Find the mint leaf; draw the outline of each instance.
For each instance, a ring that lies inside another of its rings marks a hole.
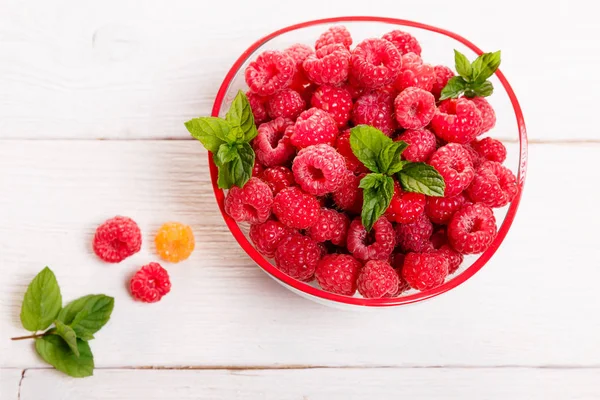
[[[401,141],[395,141],[390,144],[384,148],[380,155],[379,160],[379,165],[382,172],[389,175],[392,175],[401,170],[403,163],[400,158],[401,154],[408,146],[407,142]]]
[[[114,307],[114,298],[101,294],[96,295],[90,295],[84,296],[73,301],[61,310],[58,316],[57,320],[71,327],[79,338],[86,341],[94,338],[93,334],[102,328],[109,320]]]
[[[65,342],[78,358],[80,354],[77,344],[77,337],[75,331],[69,326],[58,320],[56,320],[55,323],[56,328],[55,330],[55,334],[63,338]]]
[[[232,127],[239,127],[241,134],[236,142],[240,143],[244,141],[249,142],[257,135],[257,131],[251,107],[246,95],[240,90],[239,90],[226,115],[226,120],[230,125]]]
[[[390,138],[386,136],[379,130],[373,127],[365,125],[359,125],[351,129],[350,142],[351,148],[354,154],[367,168],[374,172],[382,172],[378,163],[380,154],[384,148],[394,142]]]
[[[470,98],[475,97],[485,97],[489,96],[493,93],[494,87],[493,89],[493,84],[489,81],[485,81],[485,82],[466,91],[465,92],[465,96]]]
[[[229,189],[234,186],[243,187],[251,177],[254,164],[255,155],[251,146],[247,143],[236,144],[231,150],[227,150],[227,154],[223,156],[223,160],[230,160],[222,163],[217,156],[215,159],[215,164],[219,167],[218,182],[219,188],[225,189]]]
[[[58,370],[72,377],[85,377],[93,375],[94,362],[92,353],[88,343],[78,339],[76,344],[79,352],[79,356],[77,356],[60,336],[54,335],[48,335],[40,338],[36,339],[35,344],[36,350],[43,359]]]
[[[471,63],[464,54],[454,49],[455,59],[455,66],[457,73],[461,76],[467,81],[469,81],[471,76],[472,70]]]
[[[457,98],[466,89],[468,84],[463,77],[459,76],[455,76],[450,78],[446,85],[441,92],[440,101],[450,98]]]
[[[237,157],[237,145],[224,143],[220,146],[218,151],[216,154],[216,164],[223,165],[233,160]]]
[[[398,174],[398,178],[404,191],[420,193],[430,196],[439,197],[444,197],[445,184],[444,179],[434,167],[425,163],[417,162],[406,164],[402,170]]]
[[[33,332],[47,329],[56,318],[62,306],[62,298],[59,286],[54,273],[46,266],[32,281],[29,285],[24,297],[20,317],[23,327],[28,330]]]
[[[502,52],[498,51],[493,53],[485,53],[478,57],[472,64],[472,82],[476,84],[480,84],[487,80],[488,78],[492,76],[499,66],[501,62],[501,53]]]
[[[389,206],[394,192],[394,179],[388,176],[376,173],[372,173],[365,176],[360,182],[359,187],[363,189],[363,206],[361,216],[362,223],[367,232],[371,230],[373,225],[385,212]]]
[[[207,150],[213,153],[217,152],[220,145],[227,141],[232,129],[228,122],[222,119],[214,117],[198,117],[184,123],[186,127],[191,134],[191,136],[200,141]]]

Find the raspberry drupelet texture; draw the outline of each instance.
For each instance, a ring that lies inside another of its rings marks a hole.
[[[296,233],[283,239],[279,244],[275,253],[275,260],[277,268],[293,278],[303,281],[310,281],[313,277],[316,268],[322,254],[322,250],[318,243],[309,237]]]
[[[403,158],[409,161],[416,162],[427,162],[436,149],[436,138],[434,134],[427,129],[423,128],[424,129],[412,130],[407,130],[396,138],[395,140],[401,140],[407,143],[408,147],[402,153]]]
[[[426,206],[425,207],[425,213],[434,224],[447,224],[456,211],[462,208],[466,201],[465,196],[461,193],[452,197],[428,197]]]
[[[516,178],[512,172],[501,164],[493,161],[486,161],[480,165],[476,172],[473,180],[467,191],[469,198],[474,202],[479,202],[493,208],[506,206],[516,196],[518,189]]]
[[[273,220],[269,220],[261,224],[255,224],[250,227],[249,236],[258,251],[265,256],[272,259],[275,255],[275,252],[280,242],[287,237],[292,235],[295,231],[287,227],[278,221]]]
[[[276,93],[270,97],[267,103],[267,108],[270,118],[283,117],[294,121],[300,113],[305,109],[306,105],[305,101],[297,91],[290,89],[285,89]]]
[[[440,98],[441,92],[448,82],[455,74],[451,69],[446,66],[439,65],[434,67],[435,79],[431,91],[435,95],[436,100]]]
[[[432,156],[429,163],[437,170],[444,179],[445,183],[445,197],[452,197],[457,195],[467,188],[473,179],[475,174],[472,160],[468,152],[462,145],[455,143],[450,143],[439,148]]]
[[[117,263],[134,254],[140,250],[142,241],[141,233],[137,224],[130,218],[121,216],[117,216],[106,221],[97,228],[95,234],[93,241],[93,249],[96,255],[105,262],[113,263]]]
[[[343,176],[341,185],[333,194],[334,203],[341,209],[351,214],[360,214],[362,209],[363,201],[363,191],[359,187],[360,181],[364,175],[358,176],[354,175],[351,171],[347,171]]]
[[[269,120],[266,105],[268,98],[260,96],[249,91],[246,94],[248,100],[252,111],[254,116],[254,121],[257,126]]]
[[[303,65],[304,70],[309,80],[318,85],[325,84],[337,85],[343,83],[348,77],[350,65],[350,54],[346,48],[341,44],[330,44],[319,48],[315,53],[310,55],[304,60]]]
[[[498,140],[488,137],[479,140],[475,140],[470,143],[471,146],[480,157],[485,160],[498,162],[503,163],[506,159],[507,151],[504,145]]]
[[[281,52],[268,50],[262,53],[257,57],[255,61],[250,62],[245,72],[245,79],[248,86],[252,92],[262,96],[269,96],[287,87],[291,84],[293,76],[296,70],[294,60],[289,56]]]
[[[377,298],[388,297],[395,294],[398,290],[399,278],[397,272],[392,268],[388,262],[381,260],[371,260],[366,263],[360,271],[357,282],[357,288],[361,295],[366,298]]]
[[[299,188],[294,186],[283,189],[276,195],[273,202],[272,210],[278,220],[288,227],[296,229],[307,229],[318,221],[321,207],[318,200],[313,196],[304,192]]]
[[[307,45],[297,43],[284,50],[284,54],[288,55],[293,59],[296,69],[289,87],[301,94],[310,83],[305,73],[302,65],[305,59],[310,55],[314,53],[314,49]]]
[[[414,222],[410,224],[400,224],[396,225],[396,241],[401,250],[405,252],[426,252],[433,249],[430,239],[433,232],[433,226],[430,220],[423,214]]]
[[[398,268],[393,265],[392,265],[398,276],[398,285],[396,291],[392,293],[390,293],[385,297],[398,297],[404,292],[408,290],[410,290],[410,286],[402,276],[402,268]],[[402,256],[402,264],[404,259],[404,254],[398,253],[398,254]]]
[[[188,258],[195,248],[195,240],[193,232],[190,226],[176,222],[170,222],[162,225],[159,229],[155,237],[155,244],[157,253],[163,260],[174,263],[182,261]]]
[[[396,98],[394,102],[395,114],[396,120],[401,127],[407,129],[417,129],[425,127],[431,120],[436,112],[435,99],[433,95],[425,90],[414,87],[409,87],[401,92]]]
[[[432,289],[441,285],[448,274],[448,262],[444,256],[436,252],[430,253],[408,253],[405,258],[402,272],[402,276],[411,287],[420,291]]]
[[[292,168],[295,180],[305,192],[319,196],[333,192],[341,186],[343,177],[346,171],[345,160],[334,148],[326,144],[319,144],[304,148],[298,154],[294,160]]]
[[[420,45],[416,38],[410,34],[406,32],[399,30],[395,30],[384,34],[382,38],[392,43],[399,51],[403,55],[411,52],[416,54],[420,56],[422,50]]]
[[[419,193],[407,192],[401,189],[399,184],[396,180],[394,183],[394,194],[385,215],[392,222],[406,224],[414,222],[424,213],[425,204],[426,202],[425,195]]]
[[[353,41],[350,33],[345,26],[331,26],[327,31],[320,35],[315,44],[315,49],[318,50],[323,47],[328,45],[335,44],[339,44],[343,45],[347,49],[349,49]]]
[[[350,114],[352,110],[352,97],[348,89],[335,87],[328,85],[320,85],[313,94],[311,100],[311,105],[325,111],[330,114],[332,118],[336,121],[338,127],[342,127],[346,126],[350,118]]]
[[[351,296],[355,294],[357,287],[357,281],[360,270],[362,266],[360,262],[350,255],[344,254],[328,254],[321,259],[317,265],[315,276],[320,287],[326,291],[342,295]]]
[[[462,254],[476,254],[481,253],[487,249],[496,237],[497,230],[495,218],[492,209],[481,203],[467,204],[460,210],[455,213],[448,225],[447,232],[450,245],[458,252]]]
[[[352,121],[354,125],[358,125],[363,124],[375,127],[388,136],[391,136],[397,127],[397,123],[393,115],[394,111],[394,99],[393,95],[386,91],[371,91],[364,94],[357,99],[353,107],[352,114]]]
[[[478,135],[485,133],[492,129],[495,125],[496,121],[496,116],[494,110],[487,100],[483,97],[477,97],[470,99],[477,107],[481,113],[482,123]]]
[[[390,42],[386,40],[373,38],[374,39],[367,39],[357,45],[352,52],[350,73],[355,83],[359,86],[374,89],[392,84],[399,74],[402,66],[402,60],[401,55],[397,48]]]
[[[397,90],[401,91],[407,88],[412,87],[418,88],[430,92],[432,89],[436,79],[434,67],[428,64],[424,64],[421,58],[417,55],[413,53],[409,53],[402,56],[403,64],[401,71],[395,81],[394,85]]]
[[[301,113],[296,122],[290,136],[291,143],[296,147],[300,149],[306,147],[317,144],[328,144],[330,145],[334,143],[338,133],[338,129],[335,120],[325,111],[314,107]]]
[[[134,298],[140,301],[148,303],[154,303],[160,301],[162,297],[170,292],[171,284],[168,272],[158,263],[152,262],[140,268],[132,278],[130,282],[130,292]]]
[[[433,251],[443,256],[448,262],[448,273],[451,274],[455,272],[459,267],[462,263],[464,258],[463,255],[454,250],[448,243],[448,239],[447,234],[445,228],[440,228],[432,235],[431,239],[430,239],[434,249]]]
[[[339,246],[344,246],[346,243],[346,238],[348,229],[350,222],[348,217],[343,213],[338,212],[332,209],[322,208],[317,222],[307,230],[307,234],[314,240],[318,242],[322,242],[329,241],[333,244]]]
[[[256,155],[256,159],[264,166],[274,166],[288,163],[294,157],[296,150],[290,140],[290,135],[292,131],[293,124],[291,120],[279,117],[272,121],[261,124],[258,128],[258,133],[256,137],[253,141],[253,147]]]
[[[282,166],[278,166],[265,169],[259,177],[272,189],[273,195],[275,195],[284,188],[294,185],[295,183],[294,177],[292,172],[289,168]]]
[[[351,147],[349,139],[351,134],[350,129],[346,129],[337,137],[335,146],[338,152],[345,158],[346,162],[346,168],[354,173],[368,173],[369,171],[358,159],[354,154]]]
[[[367,232],[362,223],[360,218],[354,219],[350,225],[347,236],[347,248],[353,256],[360,260],[366,261],[371,260],[387,260],[391,254],[396,244],[394,229],[392,225],[385,217],[380,217],[374,224],[371,232]]]
[[[253,168],[252,175],[254,177],[260,177],[262,174],[264,170],[264,167],[256,158],[255,161]]]
[[[271,190],[268,185],[258,178],[253,177],[245,184],[243,188],[233,187],[227,193],[224,204],[225,212],[237,222],[247,222],[254,224],[265,222],[269,217],[271,213],[271,206],[273,203],[273,195]]]
[[[454,142],[464,144],[472,141],[480,133],[482,121],[481,113],[476,105],[472,101],[465,98],[451,99],[445,100],[440,103],[436,112],[431,121],[431,128],[438,137],[448,142]]]

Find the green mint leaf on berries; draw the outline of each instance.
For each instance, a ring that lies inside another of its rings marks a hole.
[[[82,340],[77,339],[76,344],[79,355],[76,355],[62,337],[55,335],[48,335],[36,339],[35,346],[37,352],[44,360],[58,370],[72,377],[85,377],[93,375],[94,362],[92,353],[88,343]]]
[[[243,187],[252,176],[252,171],[255,159],[255,154],[250,144],[246,143],[232,145],[232,147],[220,149],[215,160],[215,164],[219,167],[218,184],[219,188],[228,189],[234,186]]]
[[[485,97],[490,96],[493,92],[493,84],[489,81],[485,81],[480,85],[470,90],[465,92],[465,96],[470,98],[475,97]]]
[[[407,142],[401,141],[394,141],[383,149],[380,155],[380,166],[382,172],[388,175],[392,175],[400,171],[403,167],[404,163],[401,159],[401,154],[408,146]]]
[[[460,96],[467,88],[468,84],[463,77],[459,76],[454,76],[448,81],[445,87],[441,90],[440,100],[444,100],[450,98],[456,98]]]
[[[109,320],[114,307],[114,298],[100,294],[98,295],[88,295],[74,300],[61,310],[58,316],[57,320],[71,327],[79,338],[86,341],[94,338],[94,334],[102,328]]]
[[[242,140],[249,143],[258,134],[250,104],[244,93],[240,90],[237,94],[232,103],[229,110],[226,115],[226,121],[234,128],[240,128],[240,136],[236,142]]]
[[[501,61],[501,52],[485,53],[481,55],[470,64],[465,55],[454,49],[455,55],[455,69],[459,75],[451,78],[441,92],[440,100],[444,100],[450,98],[456,98],[463,95],[470,98],[475,97],[485,97],[490,96],[493,92],[493,84],[486,79],[491,77],[498,68]]]
[[[485,53],[478,57],[472,64],[472,82],[475,84],[481,84],[485,82],[489,77],[491,77],[498,68],[501,62],[501,53],[502,52],[498,51],[493,53]]]
[[[80,357],[80,354],[77,343],[77,336],[74,330],[69,326],[58,320],[55,323],[55,334],[61,337],[69,347],[76,357]]]
[[[454,49],[455,57],[455,66],[457,73],[468,81],[471,77],[472,71],[471,63],[465,55],[458,51]]]
[[[402,188],[406,191],[420,193],[430,196],[437,197],[444,197],[445,184],[444,179],[434,167],[425,163],[419,162],[410,162],[412,163],[407,163],[397,175]]]
[[[392,139],[386,136],[379,130],[373,127],[365,125],[359,125],[351,129],[350,139],[349,139],[352,151],[357,158],[370,170],[377,173],[386,172],[381,169],[381,162],[380,157],[383,150],[389,145],[393,143]]]
[[[363,189],[363,206],[361,216],[362,224],[368,232],[372,229],[373,225],[385,212],[389,206],[394,192],[394,182],[392,177],[377,173],[372,173],[365,176],[360,182],[359,187]]]
[[[62,296],[54,273],[46,266],[32,281],[29,285],[23,300],[20,317],[23,327],[28,330],[34,332],[47,329],[57,317],[62,306]]]

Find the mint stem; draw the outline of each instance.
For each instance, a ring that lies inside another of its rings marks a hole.
[[[26,336],[16,337],[11,338],[12,341],[24,340],[29,339],[34,339],[39,338],[45,336],[47,332],[45,332],[43,333],[31,335]]]

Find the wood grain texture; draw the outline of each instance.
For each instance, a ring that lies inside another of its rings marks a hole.
[[[19,369],[6,369],[0,368],[0,400],[18,400],[19,388],[22,376],[22,371]]]

